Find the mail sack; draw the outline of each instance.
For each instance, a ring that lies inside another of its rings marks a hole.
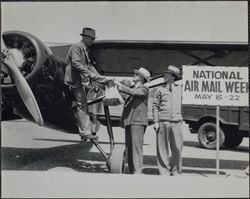
[[[112,87],[106,86],[105,87],[105,96],[103,100],[104,104],[111,106],[116,106],[124,103],[124,101],[119,92],[116,86],[110,86]]]

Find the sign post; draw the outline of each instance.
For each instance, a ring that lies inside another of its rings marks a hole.
[[[219,165],[220,129],[220,106],[248,106],[248,92],[249,88],[248,77],[248,67],[240,67],[218,66],[189,66],[185,65],[182,67],[183,71],[183,98],[182,104],[203,105],[216,106],[216,174],[219,175]]]
[[[216,142],[216,175],[219,175],[219,160],[220,158],[219,153],[220,137],[219,133],[220,135],[219,119],[220,106],[218,104],[216,107],[216,139],[217,137]]]

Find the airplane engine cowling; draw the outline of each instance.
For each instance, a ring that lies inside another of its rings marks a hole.
[[[43,66],[48,59],[48,57],[53,56],[52,51],[47,47],[36,37],[26,32],[18,31],[8,31],[4,32],[2,36],[7,48],[13,54],[16,64],[28,83],[28,84],[32,85],[36,77],[41,73]],[[5,94],[10,94],[16,92],[16,88],[9,72],[5,70],[1,70],[1,86]]]

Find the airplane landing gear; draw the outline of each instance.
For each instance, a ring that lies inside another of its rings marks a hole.
[[[97,147],[97,148],[106,159],[106,165],[110,173],[125,173],[125,168],[126,156],[125,149],[123,146],[119,146],[115,145],[113,149],[109,155],[106,154],[100,146],[98,142],[94,139],[90,141]]]
[[[125,151],[124,147],[116,146],[115,146],[107,162],[107,163],[109,170],[110,173],[125,173],[125,162],[126,158]]]
[[[126,158],[125,147],[123,146],[116,145],[114,142],[113,132],[111,124],[109,108],[107,105],[104,105],[105,118],[106,118],[108,134],[109,134],[110,148],[110,153],[108,154],[106,154],[99,144],[95,139],[91,140],[91,141],[105,158],[107,167],[110,173],[125,173],[125,166]],[[88,104],[92,104],[100,101],[104,97],[99,97],[99,98],[90,102],[88,102]]]

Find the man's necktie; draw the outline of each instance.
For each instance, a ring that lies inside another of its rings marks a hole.
[[[172,84],[170,84],[169,87],[169,91],[172,92],[173,88],[172,89]]]

